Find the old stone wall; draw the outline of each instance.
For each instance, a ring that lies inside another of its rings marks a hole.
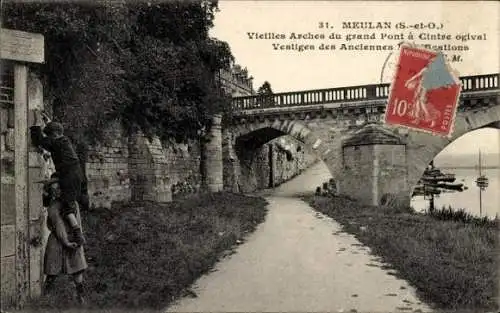
[[[406,145],[375,145],[376,158],[379,160],[378,185],[377,196],[380,203],[386,203],[389,199],[385,197],[393,197],[398,196],[400,192],[405,192],[408,190],[407,181]]]
[[[131,190],[130,186],[129,155],[128,143],[127,139],[120,130],[118,123],[114,123],[106,132],[105,139],[108,142],[89,147],[87,154],[86,170],[86,174],[88,182],[88,190],[91,203],[91,206],[102,207],[110,207],[111,201],[124,200],[130,199]]]
[[[273,154],[273,177],[274,185],[277,186],[289,180],[298,175],[317,161],[318,159],[315,154],[302,144],[296,140],[289,136],[285,136],[286,140],[292,143],[290,150],[284,150],[281,146],[276,144],[280,140],[278,139],[274,140],[273,150],[277,152]]]
[[[343,151],[344,153],[343,159],[345,176],[344,174],[344,179],[339,180],[339,189],[349,196],[356,199],[363,199],[367,203],[372,203],[375,196],[373,188],[376,177],[375,167],[376,163],[374,147],[373,145],[363,145],[361,146],[352,146],[344,147]]]
[[[391,199],[395,197],[399,197],[399,193],[407,190],[407,169],[405,145],[373,144],[375,145],[368,145],[348,146],[344,147],[344,179],[338,182],[345,195],[359,200],[364,203],[374,205],[385,204]]]
[[[118,127],[110,127],[108,138],[113,139],[96,146],[90,147],[86,167],[91,205],[98,207],[110,207],[112,201],[123,200],[144,200],[166,202],[180,196],[198,191],[201,183],[200,166],[200,148],[198,142],[193,141],[186,144],[181,144],[160,142],[158,138],[149,139],[140,133],[130,138],[125,137]]]
[[[287,135],[273,140],[252,151],[245,151],[236,161],[232,163],[237,169],[232,171],[238,173],[234,176],[237,180],[238,189],[243,192],[251,192],[257,190],[278,186],[283,183],[298,175],[317,161],[316,156],[311,152],[300,142]],[[287,143],[286,148],[280,143],[284,139]]]

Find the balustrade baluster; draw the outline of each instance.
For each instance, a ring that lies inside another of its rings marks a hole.
[[[288,106],[309,105],[336,102],[341,102],[347,100],[382,99],[389,96],[390,90],[390,84],[379,84],[377,85],[372,85],[342,88],[335,88],[319,90],[302,91],[289,93],[284,93],[272,95],[259,95],[233,98],[231,102],[235,110],[262,108],[273,107]],[[460,77],[461,88],[462,92],[497,89],[499,86],[499,74],[492,75],[481,75],[465,77]],[[351,104],[345,106],[348,107],[353,105]]]

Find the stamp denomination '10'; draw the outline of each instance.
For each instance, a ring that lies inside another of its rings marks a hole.
[[[461,88],[460,80],[451,70],[442,53],[402,44],[395,75],[392,84],[385,115],[385,122],[392,125],[401,126],[420,131],[429,132],[446,137],[452,134]]]

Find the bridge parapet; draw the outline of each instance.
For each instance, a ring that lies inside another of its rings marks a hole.
[[[390,90],[390,84],[373,84],[371,85],[365,85],[346,87],[313,90],[293,92],[278,93],[270,95],[260,95],[240,97],[233,98],[232,103],[233,107],[236,111],[243,110],[274,108],[279,108],[331,104],[338,104],[339,108],[356,106],[357,103],[364,103],[371,100],[383,100],[388,98]],[[466,76],[460,78],[462,86],[462,94],[464,95],[497,90],[500,91],[499,84],[500,74],[493,74]]]

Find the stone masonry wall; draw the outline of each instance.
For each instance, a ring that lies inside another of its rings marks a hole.
[[[404,145],[387,145],[377,144],[375,145],[365,145],[344,147],[344,165],[345,175],[344,179],[339,182],[340,186],[346,195],[359,200],[365,203],[374,205],[385,204],[393,198],[398,196],[399,191],[407,189],[407,176],[406,153]]]
[[[398,196],[399,192],[408,190],[407,181],[407,174],[406,151],[405,145],[375,145],[376,152],[376,156],[379,161],[378,194],[378,199],[380,203],[386,204],[389,199],[387,196],[392,197]]]
[[[344,147],[343,151],[344,151],[343,161],[345,174],[344,179],[339,181],[339,189],[343,190],[348,196],[357,199],[363,199],[366,203],[371,204],[374,198],[373,191],[374,181],[376,178],[374,175],[374,164],[375,158],[373,145],[363,145],[359,146],[354,146]]]
[[[107,132],[106,136],[108,142],[90,147],[87,155],[86,170],[86,174],[88,181],[88,187],[91,206],[100,207],[110,207],[111,201],[124,200],[129,200],[131,191],[130,184],[129,166],[128,164],[129,152],[127,138],[125,138],[116,122]]]
[[[277,186],[285,182],[298,175],[318,160],[314,153],[310,152],[305,146],[290,136],[285,136],[286,140],[293,143],[291,151],[291,159],[286,151],[282,149],[279,145],[273,145],[274,150],[278,153],[273,154],[273,166],[274,172],[273,170],[274,178],[273,176],[274,185]],[[279,140],[277,139],[272,142],[274,143]]]
[[[239,190],[246,192],[250,192],[261,189],[270,188],[271,184],[275,187],[285,182],[298,175],[304,170],[316,162],[317,159],[315,155],[308,151],[304,145],[289,136],[284,136],[275,139],[253,151],[246,151],[238,163],[239,170],[235,170],[238,173],[237,182]],[[279,144],[282,137],[288,142],[293,144],[291,150],[286,150]]]
[[[238,175],[235,177],[238,190],[241,192],[252,192],[258,189],[269,188],[269,176],[270,172],[269,161],[269,145],[262,145],[259,149],[247,152],[239,158],[237,163],[236,163]]]
[[[89,194],[92,207],[110,207],[112,201],[123,200],[145,200],[167,202],[179,196],[199,191],[201,179],[199,172],[200,155],[198,142],[191,142],[187,144],[162,143],[157,137],[149,141],[143,134],[138,134],[129,139],[123,136],[118,127],[110,127],[108,138],[114,138],[108,142],[90,148],[86,165],[87,176],[89,183]]]

